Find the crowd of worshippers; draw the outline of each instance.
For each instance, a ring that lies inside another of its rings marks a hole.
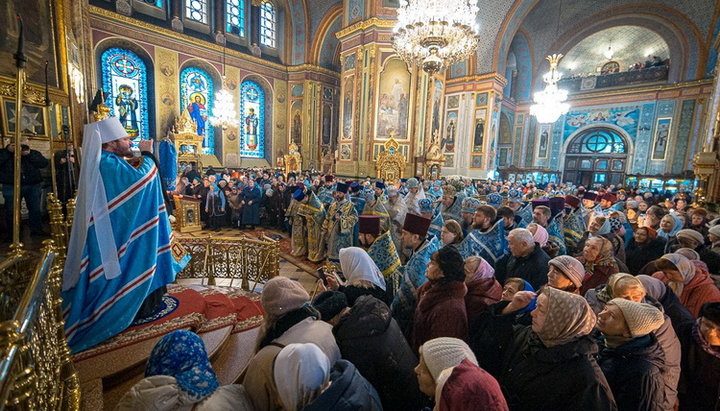
[[[351,183],[325,176],[322,181],[299,181],[287,206],[294,251],[322,253],[320,258],[337,261],[337,273],[325,272],[322,291],[311,296],[298,282],[285,277],[274,277],[264,285],[261,300],[265,315],[253,356],[238,384],[219,387],[200,338],[186,331],[169,334],[155,347],[144,378],[125,395],[118,409],[163,408],[160,403],[204,409],[297,410],[715,410],[720,408],[720,291],[713,279],[719,274],[720,225],[715,215],[695,206],[688,194],[638,193],[612,188],[592,192],[581,187],[492,182],[478,185],[462,180],[426,182],[413,178],[393,186],[379,181]],[[336,230],[319,252],[312,236],[327,237],[330,228]],[[300,229],[304,242],[294,236]]]

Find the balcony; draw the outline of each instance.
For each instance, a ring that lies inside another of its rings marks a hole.
[[[566,90],[570,93],[578,93],[607,88],[631,86],[646,83],[654,83],[668,81],[669,66],[665,66],[653,67],[630,71],[619,72],[594,76],[576,77],[564,78],[559,81],[558,86]]]

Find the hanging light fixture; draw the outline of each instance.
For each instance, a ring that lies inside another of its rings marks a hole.
[[[400,0],[400,6],[397,10],[397,23],[394,28],[393,45],[396,52],[409,66],[416,64],[429,74],[433,74],[443,70],[453,63],[464,61],[474,52],[478,44],[478,29],[476,18],[479,9],[477,5],[478,0]]]
[[[225,45],[223,45],[223,64],[222,87],[215,95],[215,98],[210,121],[213,126],[218,126],[225,130],[230,127],[237,127],[239,124],[238,114],[235,110],[235,106],[233,96],[228,90],[225,74]]]
[[[569,103],[566,103],[568,91],[558,88],[557,84],[562,76],[557,69],[559,62],[563,56],[561,53],[546,57],[550,64],[550,71],[543,76],[543,80],[546,85],[544,90],[534,94],[534,100],[535,104],[530,107],[530,114],[536,117],[537,121],[544,124],[553,123],[561,116],[567,113],[570,107]]]

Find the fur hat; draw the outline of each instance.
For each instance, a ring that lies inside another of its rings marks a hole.
[[[300,283],[285,277],[278,276],[271,279],[265,284],[261,297],[261,303],[263,308],[268,315],[275,317],[280,317],[290,312],[298,309],[302,307],[310,301],[310,296]]]
[[[548,264],[553,266],[560,271],[578,288],[582,287],[582,282],[585,276],[585,269],[582,263],[575,258],[567,255],[561,255],[550,260]]]
[[[621,298],[614,298],[607,304],[613,304],[619,307],[622,312],[629,329],[632,337],[634,338],[646,335],[658,329],[664,322],[664,316],[662,312],[652,305],[643,303],[638,303]]]
[[[587,200],[596,201],[598,198],[598,196],[596,192],[590,191],[586,191],[583,197],[583,200]]]
[[[467,344],[460,339],[447,337],[440,337],[425,342],[420,348],[420,354],[434,380],[437,380],[441,372],[446,369],[456,366],[466,359],[477,365],[478,363],[474,354]]]

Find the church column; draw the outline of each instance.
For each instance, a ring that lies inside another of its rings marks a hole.
[[[719,59],[714,71],[715,77],[712,94],[709,100],[708,105],[704,138],[703,145],[703,152],[696,155],[694,165],[696,173],[700,162],[708,163],[708,167],[713,161],[715,164],[715,170],[709,177],[706,184],[705,195],[707,202],[716,202],[720,201],[720,169],[718,169],[718,150],[720,150],[720,59]],[[713,46],[716,50],[720,51],[720,37]]]

